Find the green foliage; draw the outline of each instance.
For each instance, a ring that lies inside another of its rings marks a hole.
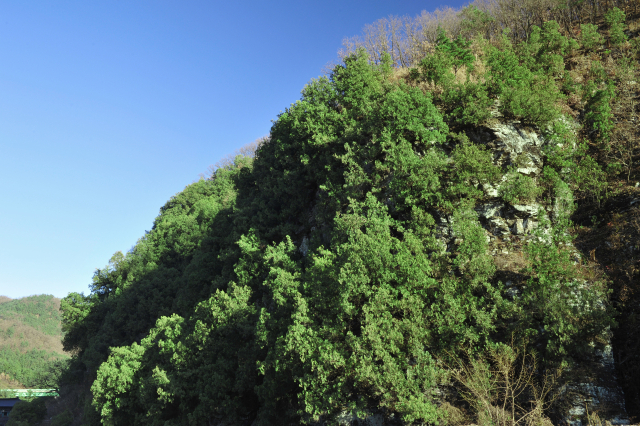
[[[72,414],[68,409],[63,412],[53,417],[50,424],[52,426],[70,426],[73,422],[74,419]]]
[[[604,18],[606,23],[609,27],[609,38],[611,43],[615,46],[617,46],[627,41],[627,38],[624,32],[624,24],[626,17],[624,12],[618,8],[615,7],[606,13]]]
[[[548,123],[555,119],[559,116],[557,101],[561,99],[561,95],[555,82],[550,78],[532,74],[525,73],[522,80],[510,88],[504,87],[501,94],[501,110],[505,113],[514,117],[525,120],[540,126]]]
[[[500,111],[504,114],[542,126],[556,119],[559,115],[557,103],[562,97],[557,85],[552,76],[534,66],[533,70],[529,68],[533,63],[527,59],[522,61],[509,42],[505,38],[502,48],[490,47],[488,62],[491,91],[499,97],[500,103]],[[562,49],[549,40],[532,42],[536,52],[550,52],[554,49]],[[522,58],[531,58],[536,63],[535,56],[526,56]]]
[[[469,141],[468,137],[463,134],[452,135],[453,139],[459,142],[452,151],[451,156],[451,171],[449,179],[450,183],[447,189],[448,198],[451,200],[480,198],[483,194],[482,190],[475,187],[479,184],[495,184],[502,175],[501,169],[493,164],[491,153],[484,148]]]
[[[0,370],[19,382],[28,387],[40,388],[42,384],[47,384],[47,389],[52,384],[56,384],[56,379],[59,375],[59,369],[56,368],[57,362],[63,362],[65,357],[57,353],[43,350],[32,349],[25,352],[9,348],[4,347],[0,349]]]
[[[601,61],[593,61],[590,68],[589,73],[590,81],[592,84],[607,83],[608,79],[607,73]]]
[[[16,403],[9,414],[9,419],[6,426],[31,426],[40,423],[45,417],[47,412],[46,403],[51,397],[39,397],[41,398],[36,398],[31,401],[22,400]]]
[[[51,295],[35,295],[27,297],[13,300],[0,304],[0,318],[14,322],[19,322],[42,332],[46,335],[52,336],[56,336],[60,334],[60,323],[61,319],[55,298]]]
[[[604,38],[599,34],[598,30],[598,26],[593,24],[581,24],[580,26],[581,32],[580,36],[582,46],[587,50],[594,50],[601,46],[604,42]]]
[[[454,76],[451,71],[452,63],[451,57],[447,53],[440,50],[437,50],[434,54],[426,56],[420,63],[422,78],[426,81],[438,85],[448,86],[454,81]]]
[[[473,69],[475,58],[470,49],[471,41],[465,39],[460,35],[453,41],[448,38],[444,30],[440,27],[436,44],[436,48],[434,53],[427,56],[420,61],[421,75],[422,79],[436,85],[441,85],[446,88],[452,84],[459,69],[464,66],[467,72],[467,77]],[[418,71],[414,70],[410,76],[414,79],[418,79]],[[453,67],[454,73],[450,72]]]
[[[572,180],[577,191],[581,191],[586,197],[591,197],[600,202],[606,193],[608,186],[606,175],[602,168],[590,155],[586,154],[586,147],[583,145],[582,150],[583,154],[579,160],[575,171],[572,175]]]
[[[613,82],[609,81],[604,88],[598,88],[591,80],[585,87],[584,99],[586,100],[586,108],[585,121],[591,129],[590,133],[594,135],[596,140],[600,143],[604,150],[608,150],[608,146],[614,126],[613,121],[613,114],[611,108],[611,102],[615,94],[615,89]]]
[[[444,30],[441,27],[436,42],[436,51],[444,54],[448,57],[456,75],[459,68],[465,66],[468,72],[472,71],[475,58],[470,49],[471,41],[464,38],[460,35],[455,39],[453,41],[448,38]]]
[[[499,194],[503,200],[511,204],[524,204],[534,202],[541,193],[541,189],[537,185],[534,179],[528,176],[515,172],[513,172],[507,175],[507,180],[500,185]]]
[[[0,304],[0,371],[6,374],[11,378],[28,387],[38,387],[42,384],[55,382],[53,370],[57,362],[67,357],[53,351],[59,351],[56,339],[61,337],[60,313],[57,299],[50,295],[37,295],[9,301]]]
[[[493,100],[489,98],[485,83],[477,83],[467,82],[462,84],[454,84],[446,89],[441,98],[442,103],[447,106],[448,113],[446,118],[450,123],[459,125],[470,126],[478,125],[486,121],[490,116],[490,108],[493,104]]]
[[[60,309],[62,316],[62,330],[65,334],[63,340],[64,350],[71,351],[80,347],[86,346],[86,342],[89,337],[89,331],[84,327],[77,326],[83,324],[84,320],[89,314],[92,307],[92,301],[95,302],[98,297],[87,297],[82,294],[73,292],[69,294],[61,300],[61,305]]]
[[[563,76],[562,85],[562,91],[566,94],[572,94],[580,91],[582,85],[576,83],[574,79],[569,71],[565,71]]]
[[[492,312],[483,312],[478,305],[476,314],[488,330],[492,329],[493,316],[498,310],[501,300],[498,292],[486,282],[494,275],[495,267],[492,257],[487,252],[488,244],[484,230],[479,223],[475,212],[471,210],[471,203],[461,203],[460,207],[453,214],[453,230],[461,241],[456,250],[457,255],[453,263],[458,269],[466,283],[472,287],[481,288],[486,294],[487,300],[492,300],[496,305]]]
[[[579,144],[576,137],[575,130],[570,127],[562,120],[557,120],[548,130],[545,135],[549,143],[545,146],[546,163],[543,175],[545,181],[551,189],[563,184],[568,184],[573,191],[597,201],[601,201],[607,189],[607,182],[606,175],[602,168],[588,153],[588,147],[585,143]]]
[[[570,252],[565,244],[571,239],[566,232],[569,221],[565,218],[556,222],[547,235],[539,232],[536,239],[528,245],[527,252],[531,265],[528,270],[531,276],[521,297],[522,307],[516,327],[523,335],[523,339],[534,339],[542,344],[542,354],[547,361],[561,367],[572,364],[577,354],[586,354],[593,350],[590,342],[598,342],[597,337],[613,324],[611,308],[604,303],[606,299],[606,288],[601,282],[587,283],[579,279]],[[538,217],[544,223],[546,218]]]
[[[457,68],[473,64],[467,40],[450,40],[440,31],[436,52],[425,58],[411,76],[438,85],[435,95],[421,89],[427,85],[395,83],[389,55],[372,65],[363,49],[348,57],[329,76],[313,80],[303,89],[301,99],[281,113],[254,157],[239,156],[215,172],[212,179],[191,184],[162,208],[151,229],[128,254],[116,253],[105,268],[96,270],[89,295],[71,294],[61,303],[66,348],[77,351],[69,369],[94,378],[84,420],[108,424],[194,425],[215,423],[267,425],[288,422],[333,422],[344,411],[363,418],[373,406],[410,424],[445,422],[445,414],[432,395],[448,374],[439,360],[494,353],[506,334],[532,343],[544,353],[545,366],[564,363],[590,349],[585,345],[610,324],[610,312],[595,302],[607,298],[602,284],[582,286],[566,247],[568,218],[574,207],[574,191],[596,190],[601,170],[559,115],[556,105],[561,98],[555,79],[564,69],[563,55],[569,55],[574,44],[560,34],[557,23],[548,23],[533,32],[526,45],[513,47],[505,37],[500,47],[487,47],[487,81],[454,83]],[[493,161],[491,152],[462,134],[450,134],[449,126],[475,126],[489,120],[489,107],[497,96],[502,113],[546,128],[545,167],[538,180],[510,170],[499,194],[508,203],[546,202],[553,206],[553,224],[542,214],[537,219],[543,226],[528,245],[527,285],[520,298],[503,299],[504,286],[497,280],[486,233],[479,221],[475,206],[486,197],[480,185],[498,185],[504,173]],[[447,224],[450,240],[442,241],[442,224]],[[482,16],[470,7],[469,19]],[[471,21],[467,31],[483,29]]]
[[[471,37],[478,35],[483,35],[488,38],[491,27],[497,20],[487,12],[481,10],[474,5],[471,4],[462,9],[461,14],[462,18],[460,25],[462,31],[466,36]]]
[[[534,25],[527,41],[520,46],[521,59],[531,71],[536,72],[542,71],[549,76],[556,76],[560,74],[564,71],[564,58],[568,53],[577,48],[576,42],[572,39],[567,38],[560,33],[560,25],[555,21],[548,21],[543,24],[542,28]]]

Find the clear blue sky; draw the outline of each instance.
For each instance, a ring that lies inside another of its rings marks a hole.
[[[392,14],[413,16],[445,4],[456,7],[463,3],[459,0],[447,2],[361,0],[285,1],[86,1],[14,1],[0,1],[0,294],[14,298],[47,292],[61,298],[71,291],[87,291],[94,269],[106,265],[113,252],[129,250],[151,225],[161,206],[218,160],[247,143],[267,134],[278,113],[297,100],[305,83],[321,74],[324,66],[334,59],[344,37],[360,34],[364,25]]]

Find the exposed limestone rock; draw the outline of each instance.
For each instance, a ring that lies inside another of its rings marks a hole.
[[[498,197],[499,193],[498,192],[498,188],[488,183],[487,183],[482,186],[483,190],[488,197]]]
[[[540,169],[536,167],[521,167],[516,170],[520,173],[527,175],[537,175],[540,171]]]
[[[541,206],[535,203],[531,203],[533,204],[523,205],[513,204],[512,207],[514,211],[515,209],[515,214],[521,217],[526,218],[538,216],[537,215],[541,207]]]
[[[299,248],[299,250],[302,254],[305,257],[309,249],[309,240],[307,236],[304,236]]]
[[[502,167],[504,174],[500,182],[494,185],[469,182],[483,190],[485,197],[475,207],[479,222],[485,228],[489,254],[493,255],[498,269],[504,268],[516,272],[526,266],[526,260],[521,251],[523,246],[542,222],[546,228],[537,236],[543,240],[550,237],[549,224],[570,216],[574,208],[574,200],[570,188],[561,181],[552,191],[553,196],[549,203],[540,201],[520,204],[511,204],[500,199],[500,185],[507,181],[507,175],[516,171],[537,180],[544,165],[543,147],[546,142],[540,135],[516,122],[499,122],[475,130],[469,137],[475,142],[484,145],[493,152],[494,164]],[[602,420],[617,424],[628,424],[622,391],[618,385],[613,364],[613,356],[610,344],[588,360],[580,360],[581,371],[578,377],[585,377],[584,382],[568,385],[563,395],[567,423],[573,426],[583,426],[586,419],[586,406],[590,412],[598,412]],[[449,252],[462,242],[452,229],[452,218],[444,215],[437,219],[437,237],[443,252]],[[339,424],[362,425],[377,425],[378,417],[374,415],[361,420],[346,414],[339,420]],[[507,299],[515,301],[526,287],[507,281],[504,294]],[[574,246],[569,246],[577,263],[581,256]],[[577,290],[573,296],[579,299],[581,291]],[[601,336],[602,341],[610,341],[609,336]],[[585,282],[580,289],[584,290]]]
[[[490,219],[495,217],[499,217],[501,210],[505,207],[504,203],[498,202],[492,202],[494,203],[489,203],[478,206],[476,210],[481,218]]]
[[[523,219],[519,218],[515,220],[515,225],[514,223],[512,232],[517,235],[524,235],[525,233],[525,229],[523,221]]]
[[[500,185],[506,181],[507,168],[536,179],[544,165],[543,147],[546,141],[535,132],[523,126],[518,122],[496,122],[486,127],[477,129],[469,136],[475,142],[484,145],[492,151],[495,164],[503,168],[505,175],[498,185],[485,184],[481,187],[486,196],[485,201],[475,207],[480,222],[489,235],[489,251],[497,260],[513,255],[502,245],[496,245],[499,241],[507,243],[512,235],[519,238],[525,237],[538,227],[540,218],[546,223],[554,222],[570,216],[574,209],[574,200],[570,188],[561,181],[553,190],[553,197],[550,204],[542,204],[535,202],[524,204],[509,204],[500,199]],[[586,417],[588,408],[589,412],[598,412],[603,422],[607,421],[613,424],[629,424],[625,410],[623,393],[617,383],[610,343],[590,361],[582,360],[585,382],[568,385],[564,395],[567,416],[566,421],[573,426],[582,426]],[[506,285],[505,296],[512,301],[520,296],[522,289],[508,281]],[[572,246],[576,263],[580,261],[580,253]],[[602,336],[603,341],[610,341],[610,336]],[[544,229],[542,234],[548,234],[548,230]],[[442,235],[448,234],[443,228]],[[575,297],[580,297],[577,291]]]
[[[537,133],[526,130],[521,126],[519,122],[511,122],[509,123],[499,123],[493,124],[490,128],[498,139],[509,152],[521,153],[529,146],[542,146],[542,140],[538,137]]]
[[[351,425],[356,426],[382,426],[386,423],[383,415],[377,414],[370,415],[363,418],[360,418],[348,412],[343,412],[336,417],[336,423],[341,426],[346,426]]]

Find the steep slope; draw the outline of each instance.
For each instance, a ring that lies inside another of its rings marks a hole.
[[[551,21],[530,29],[530,37],[519,42],[505,35],[493,40],[452,38],[440,30],[435,46],[413,69],[396,69],[389,53],[371,57],[361,48],[333,69],[332,75],[309,82],[298,101],[280,115],[254,156],[243,156],[173,197],[161,210],[151,229],[126,256],[119,252],[94,277],[90,295],[72,294],[63,300],[64,348],[77,352],[67,380],[92,391],[81,394],[85,424],[273,424],[341,422],[368,417],[392,423],[472,422],[493,424],[530,418],[532,422],[594,420],[594,413],[611,420],[624,415],[624,404],[615,379],[610,338],[615,313],[609,299],[611,282],[574,247],[576,208],[601,204],[610,197],[608,181],[637,170],[616,166],[614,113],[616,91],[637,74],[637,53],[627,44],[596,52]]]

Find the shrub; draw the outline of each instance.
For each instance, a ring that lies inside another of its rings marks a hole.
[[[578,144],[575,131],[562,120],[557,120],[544,135],[548,142],[545,146],[546,164],[543,174],[545,180],[551,187],[555,187],[558,181],[566,182],[577,195],[590,198],[598,202],[601,201],[607,189],[607,183],[606,174],[601,167],[588,153],[588,147],[586,143]]]
[[[593,24],[580,24],[581,31],[580,38],[582,46],[587,50],[592,50],[596,49],[602,45],[605,39],[599,34],[598,30],[598,26]]]
[[[614,8],[609,11],[605,14],[605,21],[609,26],[609,34],[611,43],[615,46],[617,46],[627,41],[627,37],[624,33],[624,24],[626,17],[624,12],[615,6]]]
[[[589,76],[595,84],[602,83],[607,81],[608,77],[607,73],[601,61],[593,61],[589,70]]]
[[[462,32],[469,37],[472,37],[478,35],[489,37],[490,29],[496,23],[496,19],[489,13],[479,9],[475,5],[471,4],[462,9],[461,14],[462,19],[460,25]]]
[[[73,420],[73,416],[69,410],[68,409],[63,412],[53,417],[53,418],[50,425],[53,426],[69,426],[72,424]]]
[[[451,71],[452,63],[450,56],[446,53],[441,51],[436,51],[435,53],[427,56],[420,62],[420,67],[422,71],[422,78],[426,81],[438,85],[448,86],[453,82],[454,76]]]
[[[482,196],[484,192],[475,187],[474,183],[487,184],[495,184],[502,175],[501,169],[493,164],[491,152],[481,145],[475,144],[470,141],[467,136],[462,134],[453,134],[453,139],[459,142],[453,150],[451,154],[452,161],[451,166],[451,182],[447,189],[447,195],[453,199],[466,198],[478,198]]]
[[[489,55],[488,63],[490,70],[490,82],[492,90],[500,97],[500,109],[505,115],[509,115],[537,125],[541,127],[560,116],[557,103],[562,97],[557,85],[551,77],[542,73],[536,73],[532,71],[525,65],[521,63],[509,43],[504,49],[492,48]]]
[[[481,285],[493,276],[496,268],[492,257],[487,253],[488,245],[485,231],[480,224],[474,211],[470,208],[471,203],[462,202],[458,209],[455,210],[453,216],[454,220],[453,225],[453,230],[455,234],[461,241],[456,250],[456,257],[453,263],[458,269],[464,281],[474,287]],[[499,304],[499,295],[496,300]]]
[[[519,348],[512,342],[511,346],[501,344],[490,348],[484,356],[470,356],[469,362],[465,363],[460,362],[452,375],[462,386],[462,395],[472,408],[477,418],[477,422],[479,426],[512,425],[522,424],[543,426],[552,425],[551,421],[543,415],[555,398],[553,391],[553,381],[560,372],[546,370],[541,381],[539,377],[538,362],[535,352],[526,352],[527,348]]]
[[[507,181],[501,184],[499,189],[499,193],[503,200],[511,204],[520,204],[534,201],[541,193],[540,189],[533,178],[515,172],[508,175]]]
[[[30,426],[41,422],[45,417],[47,412],[46,401],[52,397],[39,397],[30,401],[22,400],[16,403],[10,413],[7,426]]]
[[[613,116],[611,108],[611,102],[615,94],[615,89],[613,82],[609,81],[605,88],[599,89],[590,81],[585,88],[586,107],[585,108],[586,112],[584,120],[590,129],[590,133],[596,141],[600,142],[601,146],[605,151],[609,151],[609,143],[612,131],[614,126],[613,121]]]
[[[544,23],[542,27],[533,26],[528,40],[520,46],[521,56],[523,63],[525,63],[529,69],[536,72],[541,71],[548,75],[559,75],[564,69],[564,56],[572,50],[576,48],[576,42],[572,39],[567,38],[560,33],[560,27],[558,23],[552,20]]]
[[[524,73],[523,79],[513,86],[508,88],[505,87],[500,98],[501,102],[501,110],[506,114],[537,125],[538,127],[542,127],[558,117],[560,113],[556,102],[562,98],[562,96],[555,82],[551,78],[539,75]]]
[[[465,66],[468,72],[472,70],[475,58],[470,49],[471,41],[465,39],[460,35],[452,41],[446,35],[442,27],[439,31],[438,38],[436,42],[436,51],[441,52],[447,55],[456,75],[459,68]]]
[[[450,122],[460,125],[477,125],[487,120],[490,116],[490,108],[494,101],[489,98],[485,83],[478,83],[466,82],[466,83],[454,85],[445,91],[441,97],[443,105],[449,112],[446,117]]]
[[[541,225],[534,233],[535,238],[529,242],[525,249],[530,266],[523,271],[530,276],[520,298],[525,315],[519,315],[513,327],[523,339],[535,338],[540,344],[540,353],[548,365],[569,366],[581,357],[593,353],[594,348],[601,350],[605,344],[600,338],[608,327],[614,325],[611,307],[607,305],[607,291],[605,282],[586,282],[578,279],[578,271],[574,263],[573,256],[566,244],[573,239],[567,232],[571,223],[567,217],[558,217],[553,225],[542,215],[538,215]]]
[[[601,166],[588,154],[584,154],[579,161],[572,176],[573,185],[576,190],[580,192],[583,196],[591,198],[600,203],[605,195],[608,188],[608,184],[605,171],[603,171]]]
[[[580,83],[576,83],[573,77],[569,71],[565,71],[563,76],[562,85],[562,91],[566,94],[572,94],[580,91],[581,87]]]

